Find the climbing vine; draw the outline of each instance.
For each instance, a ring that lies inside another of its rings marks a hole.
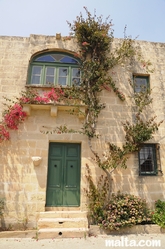
[[[156,123],[154,116],[148,119],[145,118],[144,113],[147,107],[152,103],[151,90],[147,89],[143,89],[138,93],[133,92],[132,100],[134,109],[133,111],[134,115],[132,123],[127,120],[122,123],[125,134],[125,141],[122,147],[120,147],[110,142],[108,144],[108,148],[104,155],[99,155],[92,145],[92,139],[96,137],[98,138],[97,129],[97,124],[100,112],[105,108],[105,104],[100,102],[100,93],[104,90],[113,91],[121,101],[125,101],[125,96],[116,85],[116,83],[113,79],[113,74],[115,67],[130,61],[131,64],[136,58],[146,72],[153,72],[151,61],[145,61],[143,57],[134,44],[134,41],[125,35],[124,39],[116,49],[112,49],[113,37],[112,21],[107,18],[104,22],[101,17],[96,17],[95,13],[93,17],[86,7],[85,9],[87,15],[86,20],[81,13],[74,22],[73,24],[69,23],[70,28],[77,40],[80,50],[79,52],[81,60],[81,70],[82,74],[80,88],[74,88],[70,90],[70,95],[77,96],[81,93],[83,102],[87,107],[85,121],[82,128],[83,132],[88,138],[89,146],[95,158],[97,164],[107,175],[109,190],[108,198],[110,197],[111,187],[110,183],[111,179],[110,174],[119,166],[126,168],[130,152],[131,153],[139,150],[142,143],[151,139],[161,123]]]
[[[114,92],[121,101],[125,100],[124,94],[120,91],[112,77],[113,71],[112,71],[116,66],[124,63],[129,60],[134,60],[136,56],[142,65],[148,72],[151,65],[150,61],[145,61],[139,51],[134,47],[134,41],[125,35],[125,36],[121,44],[114,51],[112,48],[113,39],[114,39],[113,35],[112,22],[107,18],[104,22],[101,16],[97,18],[95,13],[94,16],[84,7],[87,15],[86,20],[81,13],[74,22],[73,24],[69,23],[70,28],[76,38],[80,49],[79,52],[81,60],[81,70],[82,74],[80,88],[76,88],[70,89],[70,95],[77,96],[81,93],[81,98],[87,107],[86,115],[83,130],[84,134],[87,135],[91,149],[95,156],[99,166],[104,170],[108,168],[115,168],[119,165],[126,167],[126,162],[127,154],[138,150],[141,143],[142,143],[152,138],[153,133],[157,130],[160,123],[155,123],[155,117],[145,120],[143,117],[143,112],[152,101],[151,96],[151,90],[145,89],[139,93],[134,93],[132,97],[135,108],[134,112],[135,116],[133,122],[126,121],[123,125],[126,134],[125,137],[125,142],[122,148],[120,148],[113,144],[109,143],[109,155],[106,156],[106,160],[102,161],[98,154],[92,149],[91,141],[93,137],[97,137],[97,123],[100,112],[105,108],[105,104],[100,102],[100,93],[104,90],[110,91],[113,90]],[[112,72],[111,74],[106,72]]]
[[[82,15],[78,16],[76,21],[72,24],[69,23],[70,28],[77,39],[78,44],[80,49],[79,52],[81,60],[81,80],[80,89],[74,88],[71,94],[77,95],[80,91],[83,96],[82,100],[87,107],[85,122],[83,126],[83,131],[88,137],[90,141],[93,137],[97,136],[96,132],[96,128],[99,114],[105,108],[105,104],[100,102],[100,93],[105,89],[109,91],[113,90],[117,95],[121,101],[125,101],[125,97],[121,91],[117,88],[115,83],[111,76],[107,72],[120,62],[122,57],[127,57],[129,53],[132,53],[131,45],[129,40],[124,41],[127,45],[124,56],[121,52],[121,48],[117,50],[115,55],[110,52],[113,40],[112,22],[107,19],[104,23],[101,17],[96,18],[96,15],[92,16],[89,11],[85,8],[87,19],[84,19]]]

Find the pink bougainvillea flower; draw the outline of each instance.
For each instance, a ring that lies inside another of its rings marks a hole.
[[[34,97],[33,101],[36,103],[41,104],[48,103],[49,101],[49,99],[45,97],[39,96],[35,96],[37,97]]]
[[[52,88],[52,90],[44,94],[44,97],[48,99],[48,101],[49,101],[57,102],[59,99],[61,94],[62,95],[65,93],[61,90],[63,89],[56,89],[56,92],[54,88]]]
[[[21,97],[20,100],[21,103],[29,103],[30,102],[30,98],[26,97]]]
[[[86,42],[82,42],[82,45],[85,46],[89,45],[90,44]]]
[[[14,104],[4,116],[4,121],[7,127],[11,129],[17,130],[18,128],[19,122],[20,124],[23,120],[24,122],[24,120],[27,115],[25,111],[24,113],[22,106],[20,104],[16,103],[17,104]]]
[[[79,58],[81,56],[77,53],[75,53],[74,56]]]
[[[45,98],[46,98],[50,101],[57,101],[58,100],[58,96],[53,88],[52,90],[44,94]]]
[[[3,142],[5,140],[9,140],[10,136],[9,137],[9,133],[5,126],[6,125],[0,124],[0,142]]]
[[[64,95],[64,91],[59,87],[60,88],[52,88],[51,91],[45,93],[42,95],[38,95],[40,94],[36,91],[30,90],[26,93],[27,92],[23,93],[23,94],[21,98],[19,98],[19,102],[14,104],[13,106],[8,106],[8,110],[6,110],[3,114],[3,119],[1,123],[0,124],[0,142],[4,141],[5,140],[9,140],[9,133],[8,129],[16,130],[18,129],[18,125],[23,121],[24,121],[27,116],[27,113],[23,111],[23,108],[21,104],[45,104],[49,103],[56,102]]]

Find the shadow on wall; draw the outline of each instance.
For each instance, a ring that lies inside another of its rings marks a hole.
[[[157,176],[139,176],[139,171],[138,167],[139,167],[137,158],[132,156],[129,161],[128,159],[128,165],[127,169],[118,169],[114,171],[112,176],[113,180],[113,191],[115,192],[119,191],[125,193],[133,194],[134,195],[139,196],[147,201],[147,202],[150,207],[154,207],[154,202],[159,199],[164,200],[165,198],[164,194],[165,188],[165,180],[163,175]]]
[[[45,163],[45,159],[40,163],[40,167],[35,167],[31,158],[31,155],[35,155],[37,153],[36,144],[35,140],[28,141],[25,136],[23,140],[15,140],[7,141],[0,145],[1,146],[0,155],[1,160],[0,165],[0,196],[5,198],[5,209],[4,218],[2,223],[3,227],[7,228],[11,222],[12,223],[19,228],[21,226],[25,227],[25,220],[31,228],[36,227],[36,220],[37,218],[36,213],[40,207],[39,206],[42,202],[42,206],[44,207],[45,201],[45,190],[43,194],[42,190],[46,188],[46,183],[47,169],[44,165]],[[17,134],[13,135],[17,138]]]
[[[128,161],[128,167],[125,169],[119,168],[114,170],[112,174],[111,173],[112,187],[112,193],[116,193],[119,191],[122,193],[133,194],[131,195],[139,196],[144,199],[145,199],[149,207],[153,208],[154,206],[154,202],[159,199],[164,200],[165,198],[164,194],[165,192],[165,180],[163,175],[159,176],[139,176],[138,161],[136,156],[132,155]],[[90,161],[89,164],[92,174],[93,181],[97,183],[98,181],[99,176],[104,175],[104,174],[103,170],[99,169],[98,166],[93,164],[93,161]]]

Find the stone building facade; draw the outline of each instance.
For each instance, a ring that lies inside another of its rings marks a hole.
[[[20,124],[18,130],[10,132],[11,140],[0,143],[0,197],[5,197],[5,211],[3,219],[6,227],[10,224],[15,225],[28,218],[28,227],[36,227],[41,212],[57,210],[56,204],[46,205],[48,182],[48,166],[51,155],[51,146],[56,145],[64,146],[67,153],[67,146],[74,145],[79,154],[80,163],[79,193],[80,200],[76,203],[64,204],[61,202],[58,206],[58,210],[70,210],[86,211],[86,197],[84,193],[84,189],[87,183],[85,178],[86,170],[86,162],[90,165],[94,179],[100,173],[99,169],[95,167],[86,137],[80,134],[45,134],[41,133],[43,126],[51,129],[57,126],[66,124],[70,128],[79,129],[83,121],[82,117],[69,114],[65,105],[54,109],[50,107],[36,106],[24,107],[28,115],[24,123]],[[149,78],[150,86],[152,89],[153,103],[149,110],[148,114],[156,115],[158,122],[165,119],[165,98],[164,94],[165,84],[165,44],[142,41],[135,41],[136,45],[142,53],[145,60],[150,60],[154,69],[154,73],[146,74],[143,67],[139,63],[128,64],[116,68],[114,75],[118,86],[127,97],[125,103],[121,102],[113,92],[103,91],[100,97],[102,102],[106,103],[106,107],[101,113],[98,124],[98,133],[102,135],[93,142],[95,147],[100,154],[104,152],[105,148],[105,142],[109,141],[121,146],[125,135],[124,134],[121,122],[127,119],[132,120],[132,112],[131,99],[128,97],[132,90],[129,84],[129,80],[135,75],[141,75]],[[74,39],[69,40],[55,36],[32,35],[29,37],[0,37],[0,116],[4,108],[4,101],[3,96],[12,99],[19,96],[20,92],[28,87],[29,81],[29,65],[34,55],[46,53],[50,51],[62,53],[73,54],[78,52],[78,47]],[[139,162],[138,153],[130,155],[127,169],[116,169],[112,175],[113,181],[113,191],[120,191],[138,195],[146,199],[152,205],[155,200],[160,199],[165,199],[165,123],[163,122],[152,140],[149,144],[156,144],[159,149],[160,158],[157,158],[159,166],[159,172],[152,174],[145,174],[139,175]],[[113,44],[114,48],[121,40],[115,39]],[[68,182],[72,176],[72,172],[68,172]],[[44,92],[44,88],[38,86],[37,89]]]

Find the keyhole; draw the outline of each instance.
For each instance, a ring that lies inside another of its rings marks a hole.
[[[72,165],[69,167],[73,168],[73,165]]]
[[[54,167],[57,167],[57,165],[54,165]]]

